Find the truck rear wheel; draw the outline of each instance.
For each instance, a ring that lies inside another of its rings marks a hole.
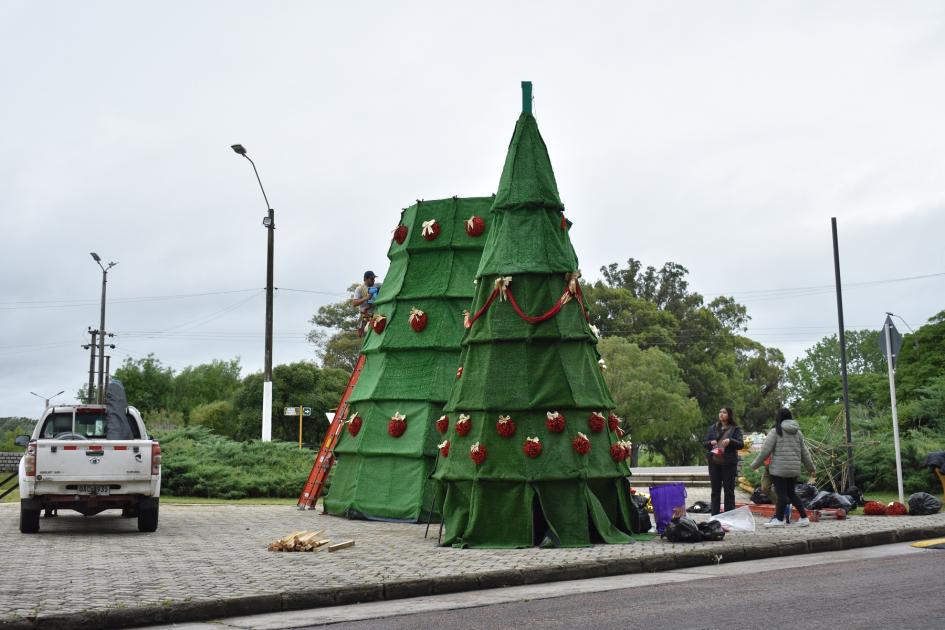
[[[40,521],[40,514],[41,510],[39,508],[33,509],[21,502],[20,517],[19,525],[21,533],[36,533],[39,531]]]
[[[159,500],[155,499],[152,501],[142,502],[139,506],[137,515],[139,532],[155,532],[158,526],[159,508]]]

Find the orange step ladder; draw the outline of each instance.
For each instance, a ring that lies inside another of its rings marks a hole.
[[[340,400],[334,417],[316,458],[311,472],[300,496],[297,506],[299,510],[314,509],[316,502],[322,491],[329,472],[334,462],[333,450],[337,443],[346,420],[349,408],[347,402],[360,376],[365,360],[365,355],[361,354]]]

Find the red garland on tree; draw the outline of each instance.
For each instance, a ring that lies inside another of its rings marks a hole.
[[[439,452],[441,457],[446,458],[448,457],[449,453],[450,446],[450,442],[447,440],[438,445]]]
[[[359,432],[362,426],[362,420],[357,411],[346,423],[348,432],[352,437],[356,436]]]
[[[603,415],[599,412],[592,412],[588,419],[588,422],[590,430],[595,433],[599,433],[603,430],[605,423],[605,419]]]
[[[406,239],[408,233],[408,229],[406,225],[400,224],[394,231],[393,238],[399,245],[404,243]]]
[[[449,419],[447,415],[442,415],[436,422],[436,429],[439,433],[444,434],[446,433],[449,427]]]
[[[907,509],[905,505],[897,501],[893,501],[888,504],[885,512],[887,516],[901,516],[907,514]]]
[[[470,432],[471,428],[471,424],[470,417],[464,414],[460,414],[459,418],[455,426],[456,433],[460,436],[466,436]]]
[[[377,334],[381,334],[384,330],[386,326],[386,316],[379,314],[374,314],[370,320],[370,324],[373,330]]]
[[[422,332],[427,327],[428,321],[428,315],[421,310],[414,308],[410,310],[409,323],[412,329],[416,332]]]
[[[864,515],[886,515],[886,506],[882,503],[878,501],[867,501],[864,506]]]
[[[487,452],[485,447],[478,442],[477,442],[471,446],[470,451],[470,457],[477,466],[482,464],[486,460],[487,456]]]
[[[397,438],[401,437],[406,432],[406,417],[398,412],[391,418],[388,424],[388,432],[392,437]]]
[[[524,443],[523,448],[523,453],[530,458],[536,458],[542,453],[542,445],[538,437],[528,437]]]
[[[573,449],[580,455],[585,455],[590,451],[591,445],[589,439],[585,434],[578,432],[577,436],[573,439],[572,444]]]
[[[564,429],[566,420],[564,415],[556,411],[555,412],[546,412],[546,426],[549,431],[553,433],[561,433]]]
[[[432,241],[438,237],[441,231],[440,224],[434,219],[422,222],[422,235],[425,240]]]
[[[610,413],[608,419],[609,430],[613,432],[617,432],[620,427],[620,424],[623,420],[617,416],[613,413]]]
[[[516,428],[515,422],[507,415],[500,415],[497,423],[496,424],[496,429],[500,436],[507,438],[515,434]]]
[[[480,216],[472,215],[465,223],[465,229],[467,234],[472,237],[477,237],[483,234],[485,227],[484,221]]]

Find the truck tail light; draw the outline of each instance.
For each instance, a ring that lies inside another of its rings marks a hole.
[[[151,475],[159,475],[162,461],[162,453],[160,445],[157,441],[152,441],[151,464]]]
[[[36,471],[36,461],[37,445],[35,440],[29,442],[24,459],[24,467],[26,476],[31,477],[35,477]]]

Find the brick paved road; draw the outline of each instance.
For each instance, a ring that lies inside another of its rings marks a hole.
[[[272,596],[286,608],[292,608],[290,591],[309,591],[305,605],[314,605],[310,591],[357,585],[365,587],[363,599],[403,596],[410,580],[433,577],[446,583],[460,576],[479,575],[480,585],[488,585],[489,576],[500,570],[545,569],[565,574],[568,567],[583,563],[625,563],[646,559],[643,570],[660,570],[659,558],[671,557],[680,552],[695,549],[733,559],[741,558],[746,547],[769,547],[772,555],[791,553],[802,540],[817,538],[829,549],[840,534],[892,531],[904,527],[945,528],[945,514],[925,517],[863,517],[817,523],[806,529],[763,530],[750,534],[729,534],[723,542],[681,546],[657,541],[627,545],[603,545],[585,549],[459,550],[435,547],[435,540],[423,539],[423,526],[346,520],[284,506],[162,506],[160,529],[151,535],[137,532],[135,519],[123,519],[111,511],[89,518],[64,510],[57,519],[43,519],[39,535],[21,535],[18,530],[18,505],[4,504],[0,506],[0,557],[4,559],[0,582],[0,627],[6,622],[43,615],[143,607],[186,608],[187,604],[251,596]],[[332,540],[355,539],[357,546],[334,553],[267,553],[267,543],[294,530],[324,529]],[[221,613],[239,614],[239,609],[229,604]],[[690,503],[700,497],[702,492],[690,492]]]

